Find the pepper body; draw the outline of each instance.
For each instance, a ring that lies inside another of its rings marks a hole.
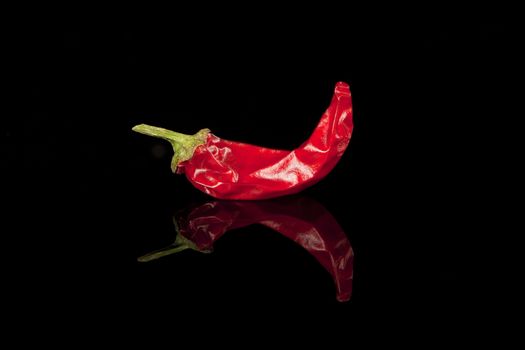
[[[348,146],[353,129],[352,104],[349,86],[340,81],[336,86],[332,100],[311,136],[299,147],[291,151],[271,149],[248,144],[224,140],[208,132],[204,141],[192,149],[191,157],[182,160],[178,158],[172,164],[172,169],[179,173],[184,173],[189,181],[198,189],[216,198],[238,200],[248,200],[267,199],[297,193],[321,180],[334,168]],[[162,137],[146,132],[142,132],[153,136]],[[177,153],[176,144],[173,150]]]

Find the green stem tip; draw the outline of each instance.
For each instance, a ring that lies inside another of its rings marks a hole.
[[[143,124],[133,126],[132,130],[139,133],[150,136],[163,139],[167,141],[172,145],[174,153],[171,163],[171,168],[173,172],[176,172],[179,163],[191,159],[196,148],[197,147],[205,143],[210,131],[209,129],[202,129],[193,135],[189,135],[176,132],[162,128]]]

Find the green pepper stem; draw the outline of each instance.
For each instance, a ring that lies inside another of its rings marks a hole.
[[[203,129],[193,135],[189,135],[176,132],[162,128],[143,124],[133,126],[132,130],[139,133],[154,137],[163,139],[167,141],[172,145],[174,153],[171,163],[171,168],[173,172],[176,172],[179,163],[191,159],[196,147],[205,143],[210,130],[208,129]]]

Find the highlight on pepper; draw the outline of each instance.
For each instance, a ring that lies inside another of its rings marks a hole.
[[[333,169],[342,156],[348,145],[353,131],[353,120],[351,94],[348,84],[340,82],[336,84],[332,100],[310,137],[296,149],[289,151],[272,149],[249,144],[225,140],[211,133],[209,129],[203,129],[193,135],[187,135],[161,128],[142,124],[135,126],[131,130],[147,135],[163,139],[171,143],[174,153],[171,163],[173,173],[184,174],[194,187],[211,196],[220,199],[243,200],[253,200],[273,198],[300,192],[321,180]]]

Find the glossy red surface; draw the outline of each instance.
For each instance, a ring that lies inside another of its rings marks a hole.
[[[248,201],[212,201],[198,206],[176,218],[179,228],[179,233],[196,245],[199,250],[206,251],[211,250],[215,241],[228,231],[234,229],[256,224],[264,225],[280,233],[301,246],[316,258],[319,263],[332,275],[337,291],[337,300],[342,301],[347,301],[351,298],[353,273],[353,251],[350,243],[345,233],[332,215],[319,203],[307,197],[289,197],[276,200],[247,202]]]
[[[216,198],[223,199],[246,200],[266,199],[296,193],[316,183],[327,175],[335,166],[348,146],[353,128],[351,92],[347,83],[340,82],[336,85],[332,101],[309,139],[293,151],[277,150],[224,140],[212,134],[208,136],[206,143],[197,147],[191,159],[180,163],[177,171],[185,173],[189,181],[198,189]]]

